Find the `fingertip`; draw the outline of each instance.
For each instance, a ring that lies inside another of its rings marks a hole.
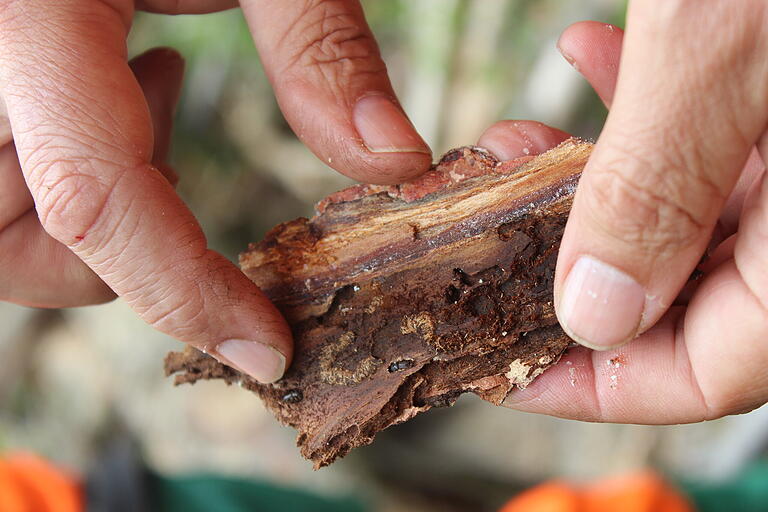
[[[235,292],[240,298],[234,306],[223,305],[231,311],[221,312],[220,316],[223,320],[218,326],[220,330],[207,333],[209,337],[219,342],[215,346],[208,345],[213,353],[219,354],[261,382],[270,383],[280,379],[291,362],[293,354],[293,336],[290,326],[278,308],[244,273],[237,269],[232,274],[233,281],[229,285],[233,290],[239,288],[241,292]]]
[[[567,133],[536,121],[526,121],[504,120],[494,124],[483,133],[478,140],[477,145],[487,149],[502,161],[511,160],[525,156],[541,154],[556,146],[571,136]]]
[[[574,69],[579,70],[573,55],[578,48],[574,43],[582,38],[578,37],[583,30],[582,25],[590,22],[576,22],[567,27],[560,35],[556,43],[556,47],[563,57]]]
[[[623,41],[623,30],[615,25],[592,21],[581,21],[573,24],[564,30],[557,43],[557,48],[569,64],[586,78],[606,105],[610,104],[612,100],[616,83]]]
[[[243,12],[248,22],[263,64],[285,118],[296,134],[325,164],[354,179],[375,184],[395,184],[414,177],[428,170],[432,162],[431,150],[418,133],[398,102],[374,36],[367,23],[359,1],[345,2],[318,2],[308,6],[293,2],[282,3],[280,8],[263,10],[258,2],[242,2]]]
[[[427,171],[432,163],[432,153],[429,147],[418,134],[392,95],[368,92],[348,106],[332,96],[320,93],[302,81],[276,84],[275,88],[282,111],[298,137],[323,163],[348,177],[366,183],[385,185],[402,183]]]
[[[223,363],[267,385],[281,379],[293,359],[293,341],[290,327],[278,309],[260,289],[239,270],[220,255],[209,250],[211,260],[202,263],[212,270],[204,274],[212,281],[206,285],[199,282],[198,287],[203,293],[197,300],[198,304],[188,314],[194,314],[191,321],[185,321],[183,313],[175,318],[165,315],[174,324],[167,330],[171,335],[189,343]],[[211,264],[225,266],[215,270]],[[187,293],[188,299],[191,303],[192,294]],[[206,310],[196,313],[202,307]]]
[[[615,25],[596,21],[579,21],[567,27],[561,34],[556,45],[565,58],[571,62],[577,58],[583,59],[595,47],[599,48],[605,46],[606,42],[613,42],[617,40],[622,41],[624,31],[619,27]]]

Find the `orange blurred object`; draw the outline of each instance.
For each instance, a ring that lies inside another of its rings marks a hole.
[[[521,493],[505,505],[499,512],[549,512],[582,511],[581,504],[582,500],[579,493],[576,489],[565,483],[559,482],[547,482]]]
[[[693,512],[693,508],[687,499],[655,473],[647,471],[629,475],[601,480],[586,486],[578,487],[560,482],[552,482],[541,484],[518,495],[505,505],[499,512],[682,512]]]
[[[84,508],[81,487],[75,478],[41,458],[32,454],[19,453],[6,456],[0,460],[0,511],[5,512],[82,512]]]

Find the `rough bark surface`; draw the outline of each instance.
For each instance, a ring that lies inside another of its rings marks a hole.
[[[449,152],[430,172],[415,181],[395,187],[357,186],[335,194],[318,204],[319,214],[311,219],[299,219],[279,225],[241,256],[241,268],[279,307],[291,324],[296,342],[294,361],[282,381],[265,386],[193,349],[167,355],[166,373],[176,373],[176,384],[215,378],[238,384],[258,395],[280,421],[297,429],[300,452],[319,468],[371,441],[380,430],[434,407],[452,405],[461,393],[472,392],[497,405],[516,387],[524,387],[559,358],[571,342],[557,324],[551,299],[557,251],[577,181],[592,145],[573,139],[540,156],[501,163],[480,148],[462,148]]]

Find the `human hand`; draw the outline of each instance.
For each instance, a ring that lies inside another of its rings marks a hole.
[[[764,97],[766,44],[761,35],[764,11],[752,2],[740,4],[707,3],[708,13],[692,2],[636,3],[630,9],[626,39],[618,28],[595,22],[576,23],[564,32],[559,43],[562,53],[586,78],[612,111],[580,183],[560,254],[555,298],[561,323],[576,341],[606,349],[642,334],[627,345],[603,351],[574,348],[529,387],[511,394],[505,405],[521,410],[583,420],[652,424],[692,422],[748,411],[768,401],[768,378],[764,372],[768,351],[762,344],[768,336],[765,271],[768,189],[764,179],[766,147],[762,133],[768,108]],[[518,136],[502,122],[490,128],[478,143],[491,148],[516,147]],[[585,282],[599,264],[582,262],[582,276],[568,276],[582,255],[601,259],[613,267],[603,285]],[[696,281],[687,281],[708,246],[711,256],[697,268],[703,273]],[[531,138],[552,137],[550,128],[540,127]],[[690,12],[678,15],[668,6],[686,4]],[[565,290],[566,283],[577,287],[575,300]],[[620,54],[622,70],[615,86]],[[755,9],[739,13],[747,3]],[[504,157],[521,156],[513,150]],[[628,277],[611,277],[620,271]]]
[[[265,383],[278,379],[291,359],[291,331],[274,306],[232,263],[210,249],[196,220],[172,188],[173,172],[165,163],[171,120],[183,71],[183,60],[172,50],[156,50],[127,63],[125,40],[136,8],[170,14],[211,12],[236,6],[233,0],[0,0],[0,93],[5,108],[0,114],[0,299],[34,306],[65,307],[103,302],[118,294],[150,325],[182,341],[188,342]],[[284,114],[298,135],[323,161],[353,178],[376,183],[396,183],[429,168],[431,153],[398,107],[376,44],[356,0],[272,2],[243,0],[242,7]]]

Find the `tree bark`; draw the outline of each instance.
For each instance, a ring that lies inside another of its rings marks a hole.
[[[215,378],[238,384],[258,395],[281,422],[297,428],[300,453],[321,468],[355,447],[370,443],[378,431],[434,407],[452,405],[461,393],[472,392],[497,405],[516,387],[522,388],[559,359],[571,341],[558,326],[553,309],[552,288],[557,251],[578,178],[591,150],[591,144],[572,139],[540,156],[501,163],[480,148],[462,148],[449,152],[429,173],[411,182],[393,187],[359,185],[332,195],[319,204],[317,216],[280,224],[240,257],[241,269],[275,302],[291,324],[296,344],[294,360],[283,380],[265,386],[193,349],[167,356],[166,373],[176,373],[176,384]]]

